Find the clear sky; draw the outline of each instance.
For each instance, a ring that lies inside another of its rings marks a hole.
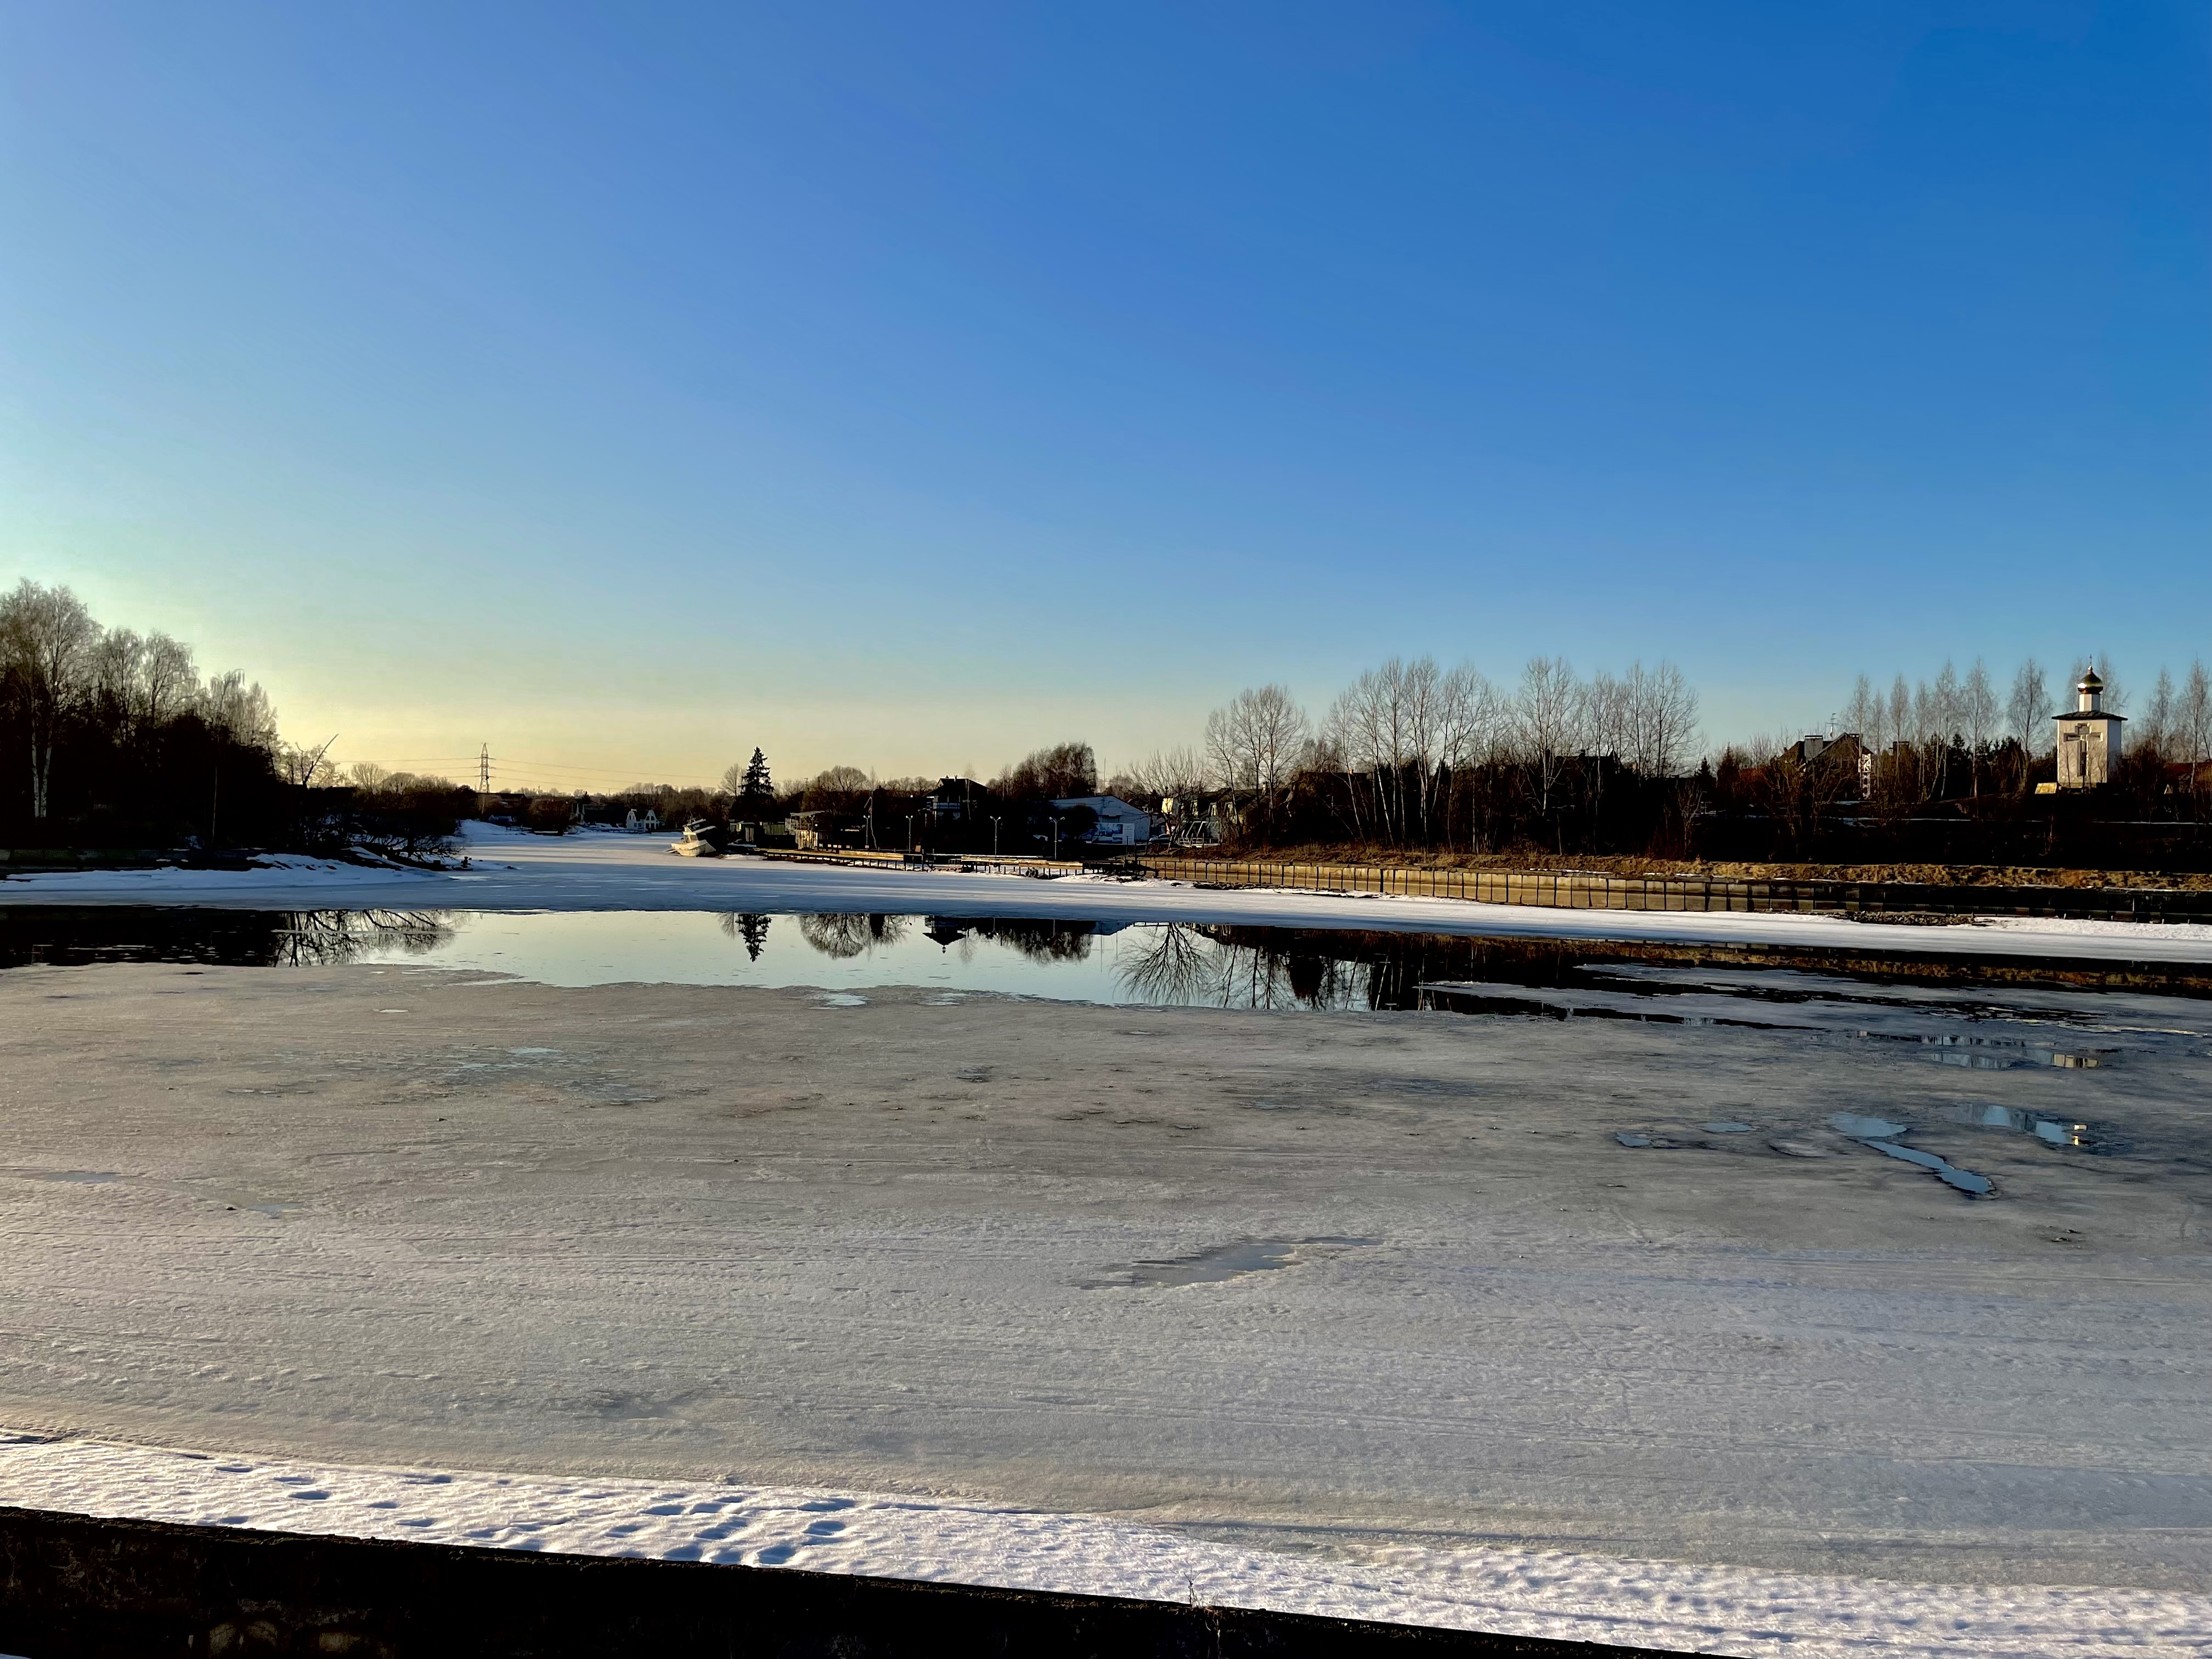
[[[2212,647],[2212,7],[2180,3],[270,3],[0,0],[0,578],[69,581],[109,621],[168,629],[269,684],[289,734],[392,764],[493,749],[518,782],[706,778],[761,743],[786,777],[842,761],[889,773],[988,770],[1040,742],[1085,737],[1107,763],[1195,737],[1206,708],[1246,684],[1280,678],[1316,705],[1381,656],[1427,652],[1509,678],[1531,653],[1564,653],[1583,670],[1672,657],[1705,691],[1710,735],[1821,724],[1856,673],[2108,650],[2132,681]]]

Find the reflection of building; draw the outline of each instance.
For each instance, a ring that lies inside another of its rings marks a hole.
[[[2122,750],[2124,717],[2102,708],[2103,683],[2092,666],[2085,671],[2077,685],[2077,708],[2056,714],[2057,784],[2060,790],[2090,789],[2107,783]]]
[[[1050,806],[1058,812],[1078,807],[1089,808],[1097,820],[1083,839],[1091,843],[1140,847],[1152,839],[1152,816],[1147,811],[1109,794],[1053,800]]]

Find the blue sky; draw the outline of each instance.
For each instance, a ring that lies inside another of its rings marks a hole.
[[[1820,724],[1856,673],[2108,650],[2131,681],[2212,647],[2212,14],[2199,3],[1116,5],[0,4],[0,578],[70,581],[110,620],[172,630],[270,684],[289,733],[391,763],[494,748],[520,781],[708,776],[759,742],[787,775],[844,761],[890,773],[991,769],[1036,744],[1080,735],[1115,761],[1195,736],[1206,708],[1248,683],[1283,679],[1316,706],[1381,656],[1427,652],[1509,678],[1535,653],[1596,668],[1673,658],[1705,691],[1709,736]]]

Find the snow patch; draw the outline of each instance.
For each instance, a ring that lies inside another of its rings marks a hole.
[[[2109,1589],[1933,1586],[1535,1551],[1387,1547],[1357,1563],[1239,1548],[1112,1520],[900,1497],[708,1481],[639,1482],[326,1465],[90,1441],[0,1435],[0,1501],[22,1507],[208,1526],[522,1550],[730,1564],[1271,1609],[1515,1635],[1759,1656],[2035,1659],[2097,1655],[2185,1659],[2212,1646],[2212,1597]]]

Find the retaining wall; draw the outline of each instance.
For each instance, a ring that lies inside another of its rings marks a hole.
[[[2167,889],[1950,886],[1929,884],[1614,877],[1598,873],[1498,872],[1396,866],[1146,856],[1128,861],[1148,875],[1202,884],[1391,894],[1551,908],[1699,912],[1728,911],[1867,915],[1888,913],[2002,915],[2147,921],[2212,921],[2212,893]]]

